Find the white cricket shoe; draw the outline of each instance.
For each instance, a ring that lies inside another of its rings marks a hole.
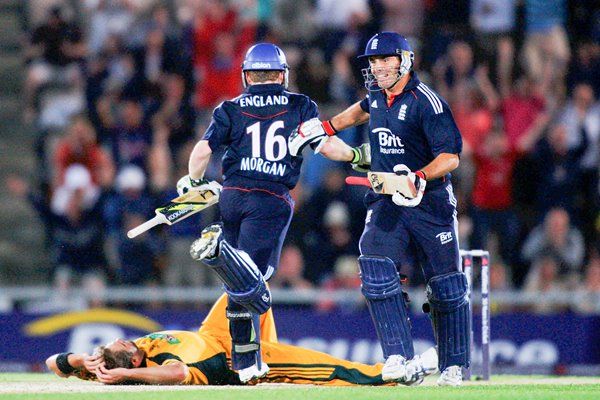
[[[438,368],[438,356],[435,347],[431,347],[420,355],[417,355],[406,363],[406,377],[404,382],[399,382],[408,386],[413,386],[420,385],[423,381],[425,377],[437,372]]]
[[[448,367],[442,372],[440,377],[436,383],[440,386],[462,386],[462,366],[453,365]]]
[[[190,254],[192,258],[199,261],[205,259],[212,259],[217,258],[220,239],[222,232],[222,228],[220,224],[212,224],[202,230],[200,238],[193,242],[190,248]]]
[[[269,372],[269,368],[266,363],[262,362],[260,370],[258,368],[256,364],[253,365],[247,368],[242,369],[238,371],[239,378],[242,383],[246,383],[263,377]]]
[[[386,360],[382,370],[382,379],[385,381],[391,381],[404,382],[406,379],[406,365],[407,361],[403,356],[399,355],[390,355]]]

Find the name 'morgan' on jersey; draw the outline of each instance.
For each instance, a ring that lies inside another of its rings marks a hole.
[[[281,84],[259,84],[248,87],[245,93],[234,99],[221,103],[215,110],[212,121],[204,136],[213,152],[221,145],[227,146],[223,161],[223,171],[225,180],[233,176],[282,184],[291,189],[295,186],[299,178],[302,157],[291,157],[288,148],[288,138],[294,128],[302,122],[314,117],[318,117],[317,105],[305,95],[285,91]]]

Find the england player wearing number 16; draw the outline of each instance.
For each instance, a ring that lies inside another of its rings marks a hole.
[[[259,43],[249,49],[242,64],[242,78],[246,91],[238,97],[220,104],[214,111],[211,122],[202,139],[195,146],[189,160],[189,174],[180,179],[177,186],[180,194],[192,190],[202,190],[208,183],[203,177],[212,153],[221,146],[227,147],[222,160],[223,184],[219,204],[222,223],[208,225],[201,233],[201,237],[192,244],[190,252],[193,258],[202,262],[214,270],[223,282],[228,298],[227,316],[232,340],[232,368],[238,371],[241,382],[248,382],[266,375],[269,369],[262,361],[260,350],[259,316],[271,307],[271,295],[266,283],[277,267],[283,242],[292,217],[294,203],[289,192],[298,182],[302,157],[292,157],[288,149],[288,138],[295,127],[302,122],[318,117],[317,105],[307,96],[287,91],[289,71],[285,55],[279,47],[269,43]]]
[[[291,138],[290,147],[294,155],[308,144],[319,144],[321,154],[334,160],[347,161],[375,172],[391,172],[407,176],[414,186],[409,195],[398,192],[391,196],[368,191],[365,200],[368,208],[364,231],[361,237],[359,264],[363,291],[386,359],[382,379],[409,382],[419,382],[410,363],[414,356],[407,306],[402,296],[398,273],[402,265],[417,262],[421,265],[427,284],[428,305],[439,352],[440,385],[458,386],[462,383],[461,367],[469,366],[469,326],[466,276],[460,270],[456,217],[456,204],[449,173],[458,167],[462,143],[461,136],[446,102],[430,88],[420,81],[412,69],[414,54],[407,40],[396,32],[383,32],[373,36],[367,43],[363,57],[368,58],[369,66],[363,70],[368,96],[327,121],[311,120],[301,125]],[[369,122],[369,144],[353,149],[335,136],[337,131]]]

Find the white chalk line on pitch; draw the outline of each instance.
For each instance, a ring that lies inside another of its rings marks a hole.
[[[18,382],[3,382],[0,386],[0,394],[37,393],[41,394],[50,393],[100,393],[123,392],[168,391],[227,390],[249,390],[292,389],[300,387],[313,387],[322,389],[333,388],[337,389],[354,388],[358,386],[348,386],[344,387],[334,386],[304,385],[281,383],[267,383],[245,386],[213,386],[191,385],[180,386],[162,385],[105,385],[95,382],[81,381],[74,378],[64,379],[57,378],[56,380],[39,382],[26,381]],[[513,376],[493,375],[491,381],[472,380],[463,382],[464,386],[480,386],[529,385],[568,385],[577,384],[581,385],[592,384],[600,384],[600,377],[578,377],[528,376]],[[437,374],[427,378],[421,386],[436,386]]]

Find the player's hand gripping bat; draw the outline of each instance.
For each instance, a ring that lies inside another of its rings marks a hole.
[[[156,214],[153,218],[130,230],[127,234],[128,238],[133,238],[160,224],[164,223],[170,225],[179,222],[188,217],[211,206],[219,201],[220,191],[220,185],[216,182],[211,182],[215,184],[215,188],[207,189],[199,191],[192,190],[172,200],[167,204],[154,210]]]
[[[347,184],[368,186],[372,188],[374,192],[379,194],[394,195],[397,191],[407,198],[411,199],[417,197],[417,191],[414,184],[407,175],[398,175],[392,172],[373,172],[368,172],[368,177],[348,176],[345,180]]]

